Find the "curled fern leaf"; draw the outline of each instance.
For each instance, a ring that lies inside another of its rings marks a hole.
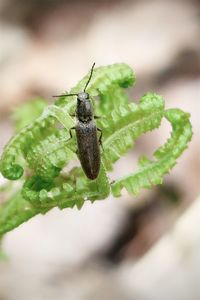
[[[75,97],[60,97],[61,101],[57,101],[56,105],[62,108],[56,110],[56,107],[48,108],[44,111],[43,115],[37,119],[32,123],[20,131],[7,145],[2,156],[0,164],[0,169],[3,176],[11,180],[18,180],[23,174],[23,165],[20,164],[20,154],[26,159],[28,152],[38,144],[40,144],[50,136],[56,139],[59,134],[59,131],[55,124],[62,123],[68,131],[74,121],[71,119],[68,123],[67,118],[70,120],[70,116],[69,115],[75,107],[76,101]],[[88,91],[93,95],[103,94],[107,92],[113,84],[122,87],[126,87],[134,83],[135,78],[133,72],[130,67],[124,64],[116,64],[108,67],[101,67],[95,70]],[[82,90],[89,75],[87,75],[70,92],[75,93]],[[51,165],[51,173],[58,175],[57,174],[57,166],[55,166],[55,172],[53,170],[55,165]],[[29,163],[34,156],[30,155]],[[30,167],[33,168],[35,164],[31,164]],[[45,168],[46,174],[49,168]],[[37,173],[37,166],[34,171]],[[48,161],[47,165],[49,165]]]
[[[49,118],[47,122],[43,122],[42,117],[39,117],[38,119],[20,131],[17,135],[12,138],[5,148],[0,162],[0,169],[3,176],[8,179],[12,180],[16,180],[22,177],[24,171],[23,166],[21,163],[21,154],[23,153],[25,158],[30,148],[40,140],[44,138],[49,135],[49,129],[50,125],[54,124],[54,120]]]
[[[161,184],[163,179],[163,176],[169,172],[173,167],[176,163],[176,160],[182,153],[187,146],[192,136],[192,131],[191,124],[189,120],[189,114],[185,113],[178,109],[170,109],[165,112],[165,116],[167,120],[171,123],[172,127],[172,132],[171,136],[165,144],[156,151],[155,150],[154,156],[156,160],[152,161],[144,157],[139,160],[139,170],[135,173],[124,177],[118,180],[112,184],[112,192],[115,197],[120,196],[122,188],[126,188],[129,193],[135,195],[139,193],[141,188],[150,188],[154,185]]]
[[[75,168],[66,176],[58,178],[54,183],[46,181],[36,175],[26,181],[21,191],[16,193],[5,203],[0,208],[0,236],[13,229],[34,216],[40,213],[44,214],[54,207],[58,206],[61,210],[69,206],[71,208],[75,206],[79,209],[83,206],[84,202],[89,200],[92,201],[105,199],[110,194],[110,185],[103,166],[101,166],[100,175],[95,181],[90,181],[86,179],[81,169],[82,168]]]
[[[114,196],[119,196],[124,187],[132,194],[138,194],[141,188],[149,188],[153,185],[161,183],[164,175],[175,165],[177,159],[187,146],[192,134],[191,125],[189,121],[189,115],[178,109],[170,109],[165,111],[163,98],[155,93],[148,93],[143,96],[138,104],[130,103],[127,95],[124,89],[135,83],[135,76],[131,68],[125,64],[116,64],[95,69],[87,91],[93,99],[98,96],[94,101],[95,114],[103,117],[96,122],[103,132],[103,149],[101,155],[101,166],[100,173],[97,179],[93,181],[88,180],[80,167],[76,167],[68,172],[64,168],[71,160],[77,157],[76,152],[77,146],[75,137],[69,140],[69,129],[75,125],[75,121],[71,116],[75,109],[76,97],[62,95],[53,105],[45,107],[44,111],[36,120],[32,121],[25,118],[27,126],[20,130],[10,141],[5,148],[0,161],[0,170],[3,176],[11,180],[21,179],[19,190],[0,207],[0,236],[16,227],[39,213],[45,213],[54,207],[64,208],[75,206],[80,209],[85,202],[105,199],[109,194],[111,189]],[[142,155],[139,161],[139,168],[137,172],[118,179],[115,183],[110,185],[105,171],[112,169],[114,163],[133,146],[139,136],[160,126],[161,121],[164,116],[172,124],[172,134],[168,141],[154,153],[155,159],[151,161]],[[83,89],[88,79],[89,73],[75,87],[71,89],[69,93],[78,93]],[[18,117],[19,127],[23,124]]]
[[[93,181],[87,179],[83,172],[81,168],[76,168],[71,171],[68,176],[63,178],[61,177],[57,178],[54,182],[50,181],[47,181],[40,177],[36,176],[32,177],[26,181],[22,190],[22,194],[25,199],[31,202],[34,206],[38,206],[43,209],[50,208],[57,206],[60,208],[70,207],[74,207],[75,205],[79,208],[81,208],[85,200],[89,200],[92,201],[96,200],[105,199],[109,195],[110,191],[110,186],[103,165],[101,167],[100,173],[97,179]]]
[[[105,165],[107,169],[111,169],[113,163],[117,160],[133,146],[134,142],[140,135],[144,133],[152,130],[159,127],[162,118],[164,114],[164,101],[162,97],[152,93],[148,93],[142,97],[138,105],[133,103],[126,105],[120,106],[116,109],[111,112],[109,119],[100,121],[99,123],[101,128],[103,128],[104,136],[103,144],[105,150],[103,154],[103,160]]]

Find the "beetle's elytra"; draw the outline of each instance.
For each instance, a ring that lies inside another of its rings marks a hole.
[[[93,114],[93,110],[89,94],[85,91],[92,77],[93,72],[95,64],[95,62],[91,69],[90,75],[88,80],[85,86],[84,91],[77,94],[69,94],[65,96],[72,96],[77,95],[77,104],[75,116],[76,116],[77,120],[76,126],[70,129],[70,138],[72,138],[72,130],[75,129],[76,133],[77,142],[78,150],[78,156],[85,174],[89,179],[93,180],[97,178],[99,173],[100,167],[100,149],[99,144],[101,144],[102,131],[96,125],[93,118],[98,118]],[[100,133],[100,138],[98,138],[97,131],[101,132]]]
[[[78,149],[78,153],[81,164],[84,171],[86,175],[89,179],[96,179],[99,173],[100,165],[100,155],[99,142],[97,136],[97,128],[93,120],[84,123],[78,120],[76,127],[76,133]]]

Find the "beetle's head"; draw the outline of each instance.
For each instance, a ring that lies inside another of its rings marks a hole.
[[[81,101],[82,103],[82,101],[85,102],[83,101],[89,100],[89,94],[85,92],[80,92],[79,94],[78,92],[78,97],[77,97],[79,101]]]

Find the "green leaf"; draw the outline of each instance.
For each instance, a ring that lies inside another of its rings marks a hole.
[[[162,97],[157,95],[153,93],[146,93],[141,99],[138,106],[133,103],[123,106],[119,106],[117,110],[113,110],[110,115],[110,118],[105,120],[100,121],[99,125],[103,130],[104,135],[103,144],[104,145],[103,160],[105,165],[108,170],[112,168],[112,164],[115,162],[125,153],[132,147],[135,141],[140,135],[144,133],[152,130],[159,127],[162,118],[164,114],[164,101]]]
[[[109,195],[110,191],[110,186],[102,163],[99,175],[97,179],[92,181],[86,178],[81,168],[75,168],[76,175],[78,171],[78,176],[74,177],[73,175],[74,171],[73,168],[68,176],[62,179],[62,177],[58,178],[54,181],[47,181],[42,178],[37,176],[33,176],[25,182],[24,186],[22,190],[22,194],[25,199],[31,202],[34,206],[38,206],[45,210],[56,206],[60,208],[73,207],[76,205],[79,209],[83,205],[85,200],[95,201],[96,200],[105,199]],[[73,180],[71,179],[73,176]]]
[[[128,192],[135,195],[139,193],[141,188],[149,188],[153,185],[162,183],[163,177],[176,163],[177,159],[187,146],[192,134],[191,125],[189,121],[189,115],[178,109],[164,110],[164,101],[162,97],[153,93],[146,93],[137,104],[131,103],[124,89],[135,83],[135,76],[131,68],[125,64],[116,64],[109,66],[96,68],[87,90],[91,97],[95,114],[102,117],[96,124],[103,130],[103,147],[101,155],[101,166],[99,175],[96,180],[88,180],[81,167],[76,167],[66,172],[65,166],[73,159],[78,158],[76,154],[77,147],[75,135],[70,139],[69,130],[76,125],[75,121],[71,116],[75,111],[77,101],[76,97],[63,95],[56,100],[55,105],[48,106],[44,103],[40,102],[23,106],[22,110],[18,109],[15,115],[17,129],[22,128],[9,142],[4,149],[0,162],[0,170],[3,176],[11,180],[19,180],[18,191],[12,184],[8,193],[5,188],[3,194],[7,193],[7,201],[0,206],[0,236],[40,213],[44,214],[54,207],[62,209],[68,207],[81,209],[85,202],[105,199],[112,192],[114,196],[120,196],[122,188],[126,188]],[[154,161],[141,155],[137,172],[118,179],[115,183],[109,184],[106,171],[112,169],[114,163],[132,147],[139,136],[160,126],[161,121],[164,116],[172,124],[172,133],[167,142],[154,153]],[[76,93],[82,91],[88,79],[90,72],[69,92]],[[36,111],[30,113],[34,106]],[[9,196],[11,189],[13,194]],[[45,107],[41,115],[43,106]]]
[[[69,114],[74,111],[76,103],[76,97],[61,97],[56,103],[58,109],[54,106],[47,108],[41,116],[33,122],[24,128],[16,135],[12,138],[5,148],[0,163],[0,169],[3,176],[11,180],[16,180],[22,177],[24,170],[24,164],[21,163],[20,154],[26,159],[30,150],[36,153],[35,148],[38,144],[41,145],[47,139],[54,139],[60,138],[60,132],[58,124],[62,124],[65,128],[69,130],[73,121]],[[115,64],[107,67],[101,67],[94,70],[94,75],[88,87],[88,91],[92,96],[106,93],[113,85],[117,85],[120,87],[126,87],[134,83],[135,79],[133,72],[130,67],[125,64]],[[77,93],[83,89],[88,78],[89,74],[81,80],[69,93]],[[34,168],[34,163],[29,163],[33,159],[33,155],[30,155],[30,159],[27,160],[30,165],[39,176],[41,168]],[[49,168],[52,175],[56,176],[58,172],[57,167],[52,164]],[[48,173],[48,168],[44,167],[46,174]],[[42,149],[44,147],[39,147],[38,149]],[[50,146],[45,149],[50,149]],[[47,163],[48,167],[51,164]],[[43,171],[42,175],[44,175]]]
[[[41,115],[44,109],[47,105],[47,103],[44,99],[40,98],[36,98],[27,103],[25,103],[19,106],[15,107],[12,115],[12,119],[14,120],[16,131],[18,131],[28,125]]]
[[[127,191],[131,194],[136,195],[140,192],[141,188],[150,188],[154,185],[161,184],[163,180],[163,176],[169,172],[173,168],[176,163],[176,160],[182,153],[186,148],[192,136],[192,129],[191,124],[189,120],[189,114],[185,113],[178,109],[170,109],[165,112],[165,116],[172,126],[172,131],[171,136],[165,144],[157,150],[156,150],[154,154],[155,160],[151,161],[144,157],[139,160],[139,169],[136,173],[128,175],[118,180],[112,184],[112,191],[113,195],[117,197],[121,195],[122,188],[126,188]]]

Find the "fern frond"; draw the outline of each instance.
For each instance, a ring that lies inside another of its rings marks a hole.
[[[58,207],[62,209],[76,206],[79,210],[87,200],[93,201],[106,199],[110,193],[110,185],[106,173],[102,164],[100,172],[100,176],[92,182],[85,177],[81,168],[74,168],[67,176],[57,178],[53,183],[49,181],[45,181],[41,177],[35,176],[32,177],[26,181],[21,191],[16,192],[5,204],[0,207],[0,236],[13,229],[34,216],[40,213],[44,214],[54,207]]]
[[[104,148],[103,157],[103,161],[105,165],[108,170],[112,168],[112,164],[118,160],[129,149],[133,146],[134,142],[140,135],[144,133],[152,130],[159,127],[162,118],[164,114],[164,101],[162,97],[157,95],[154,93],[146,93],[141,99],[138,105],[132,103],[127,105],[119,106],[117,110],[113,110],[110,114],[110,118],[106,120],[99,121],[99,126],[103,129],[104,137],[103,142]]]
[[[127,106],[129,103],[129,99],[127,94],[120,86],[116,85],[112,85],[106,92],[106,93],[101,94],[100,92],[99,95],[99,105],[96,104],[95,107],[95,111],[97,115],[107,116],[109,117],[111,111],[119,108],[119,106]]]
[[[172,131],[171,136],[165,144],[157,150],[155,151],[154,156],[156,160],[152,161],[145,157],[141,157],[139,161],[139,170],[135,173],[124,177],[118,180],[112,184],[112,192],[115,197],[120,196],[122,188],[126,188],[127,191],[131,194],[136,195],[140,192],[141,188],[150,188],[154,185],[161,184],[163,180],[163,176],[169,172],[173,167],[176,163],[176,160],[182,153],[187,146],[192,136],[192,129],[191,124],[189,120],[189,114],[185,113],[178,109],[170,109],[165,112],[165,116],[167,120],[171,123],[172,127]]]
[[[60,97],[60,101],[57,101],[57,106],[61,107],[56,110],[55,106],[46,109],[42,115],[32,123],[20,131],[8,144],[5,148],[0,163],[0,169],[3,176],[11,180],[18,180],[23,174],[24,170],[21,164],[20,155],[26,158],[28,152],[38,144],[42,143],[45,139],[54,134],[56,137],[59,133],[59,130],[56,126],[57,122],[63,124],[65,128],[69,130],[74,121],[69,115],[74,108],[76,103],[75,97]],[[113,84],[122,87],[126,87],[134,83],[135,78],[133,72],[130,67],[124,64],[117,64],[106,67],[102,67],[98,68],[94,71],[94,75],[88,88],[88,91],[93,95],[103,94],[107,92]],[[82,90],[89,75],[88,75],[78,83],[76,87],[71,90],[70,93],[76,93]],[[30,167],[35,167],[32,163]],[[50,167],[54,169],[54,165]],[[48,173],[48,168],[45,169]],[[54,174],[57,174],[56,170]]]
[[[109,195],[111,187],[114,196],[119,196],[124,187],[132,194],[138,194],[141,188],[149,188],[153,185],[161,183],[163,177],[175,164],[177,159],[186,147],[192,135],[191,125],[189,121],[189,115],[177,109],[164,110],[164,101],[162,97],[152,93],[145,94],[137,104],[129,103],[127,95],[123,89],[135,83],[135,76],[130,67],[125,64],[117,64],[95,69],[87,90],[91,97],[99,96],[94,106],[96,114],[103,117],[96,122],[103,132],[103,150],[101,156],[101,164],[100,173],[97,179],[93,181],[87,179],[81,168],[77,167],[66,173],[62,169],[75,157],[77,146],[75,137],[69,140],[69,129],[75,125],[75,121],[70,115],[75,111],[76,97],[72,96],[68,97],[62,96],[52,105],[45,108],[43,113],[37,119],[30,123],[32,116],[24,119],[24,111],[21,118],[26,121],[20,123],[20,112],[17,117],[18,126],[27,125],[16,134],[5,147],[0,163],[0,170],[3,176],[11,180],[16,180],[21,178],[19,191],[14,194],[7,202],[0,206],[0,236],[16,227],[39,213],[45,213],[54,207],[62,208],[75,206],[80,209],[86,200],[92,201],[104,199]],[[151,161],[144,156],[140,158],[138,171],[134,174],[127,175],[110,185],[105,170],[111,170],[115,162],[134,145],[135,140],[142,134],[158,127],[165,116],[171,124],[173,129],[170,139],[154,153],[155,159]],[[88,73],[75,87],[71,89],[69,93],[77,93],[82,91],[88,78]]]
[[[63,181],[62,178],[57,178],[54,182],[50,181],[46,181],[42,178],[37,176],[32,177],[26,181],[22,190],[22,194],[25,199],[31,202],[34,206],[38,206],[45,209],[50,208],[57,206],[60,208],[70,207],[74,207],[75,205],[79,208],[81,208],[85,200],[89,200],[92,201],[96,200],[105,199],[109,195],[110,191],[110,186],[103,165],[101,165],[100,173],[97,179],[93,181],[87,179],[83,172],[81,168],[75,168],[75,172],[76,178],[74,175],[74,170],[71,171],[67,177],[65,177]]]
[[[23,166],[25,166],[21,164],[21,153],[26,157],[28,151],[35,145],[41,140],[46,138],[51,132],[52,134],[51,126],[56,123],[53,118],[48,118],[48,120],[44,121],[42,116],[36,120],[32,123],[24,128],[17,134],[11,139],[5,148],[1,158],[0,165],[0,169],[3,176],[8,179],[12,180],[16,180],[22,177],[24,171]]]

